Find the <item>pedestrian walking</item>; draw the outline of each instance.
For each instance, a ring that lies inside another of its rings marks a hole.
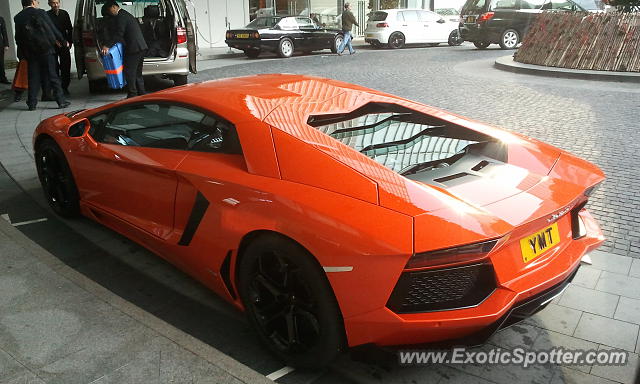
[[[123,69],[124,76],[127,83],[127,98],[146,94],[142,70],[145,52],[148,48],[143,36],[140,25],[135,17],[125,10],[120,8],[117,2],[112,0],[108,0],[103,4],[103,9],[107,13],[114,17],[107,42],[102,48],[102,54],[107,55],[110,47],[119,42],[123,44],[124,48]]]
[[[3,45],[0,48],[0,83],[7,84],[11,84],[11,82],[7,79],[6,75],[5,70],[4,56],[9,47],[9,42],[7,33],[5,20],[0,16],[0,43]]]
[[[348,47],[350,55],[356,52],[352,46],[352,36],[351,32],[353,25],[359,26],[351,10],[350,3],[345,2],[344,6],[344,10],[341,17],[342,21],[343,40],[338,49],[337,54],[341,56],[346,46]]]
[[[30,111],[35,110],[38,100],[38,94],[42,77],[47,76],[50,89],[54,92],[54,96],[59,108],[65,108],[70,104],[64,97],[60,79],[56,70],[54,52],[54,47],[63,45],[67,43],[63,36],[52,23],[44,10],[39,9],[39,0],[21,0],[23,8],[14,18],[16,30],[15,36],[17,47],[18,59],[28,59],[28,89],[27,106]]]
[[[70,48],[73,43],[73,27],[68,12],[61,8],[60,0],[49,0],[48,3],[51,9],[47,13],[53,24],[63,36],[66,42],[67,43],[60,46],[56,46],[55,51],[57,68],[61,79],[63,91],[65,95],[69,95],[68,89],[70,82],[70,75],[71,63]]]

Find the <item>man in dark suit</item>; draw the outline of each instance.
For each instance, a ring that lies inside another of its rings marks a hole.
[[[62,44],[60,47],[56,47],[56,60],[58,65],[59,73],[61,78],[63,91],[65,95],[69,95],[68,88],[70,81],[70,73],[71,63],[70,48],[73,42],[72,31],[72,24],[68,13],[64,10],[60,8],[60,0],[49,0],[48,3],[51,9],[47,13],[55,27],[57,28],[64,37],[66,44]]]
[[[127,84],[127,97],[132,97],[145,94],[145,87],[142,75],[142,70],[145,52],[148,48],[143,36],[140,26],[136,18],[126,11],[120,8],[116,1],[111,0],[107,0],[103,6],[107,13],[114,17],[112,21],[112,32],[106,45],[102,47],[102,55],[108,54],[109,47],[119,42],[124,45],[123,71]]]
[[[7,51],[9,47],[9,42],[4,19],[0,16],[0,42],[2,45],[0,48],[0,83],[11,84],[6,77],[4,63],[4,59],[5,51]]]
[[[64,97],[60,79],[57,73],[54,54],[54,47],[66,44],[64,38],[51,22],[45,11],[38,8],[39,0],[21,0],[24,9],[14,17],[16,31],[15,36],[17,47],[18,59],[28,59],[28,91],[27,106],[30,111],[35,110],[42,77],[47,75],[50,88],[52,89],[59,108],[65,108],[70,104]],[[41,28],[36,37],[30,30],[34,24],[35,20]],[[39,43],[34,45],[34,37]]]

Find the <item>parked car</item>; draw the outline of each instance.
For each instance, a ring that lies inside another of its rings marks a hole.
[[[338,29],[321,27],[309,17],[301,16],[269,16],[256,18],[244,28],[226,31],[225,43],[230,47],[244,51],[245,55],[250,58],[255,58],[264,52],[275,52],[281,57],[286,58],[291,57],[295,51],[307,53],[318,50],[329,49],[336,54],[338,46],[342,43],[343,35]]]
[[[424,43],[435,46],[441,43],[448,43],[452,45],[458,45],[457,35],[458,31],[458,20],[452,21],[433,12],[420,9],[387,9],[370,12],[365,31],[365,41],[376,47],[386,46],[394,49],[401,48],[408,44]]]
[[[184,0],[130,0],[119,3],[121,8],[126,10],[138,19],[146,41],[150,49],[144,59],[143,75],[158,75],[172,79],[177,86],[188,83],[188,73],[196,73],[196,58],[197,42],[194,28]],[[106,0],[77,0],[73,35],[78,78],[81,79],[85,73],[88,79],[90,92],[95,92],[106,87],[106,77],[99,52],[107,33],[101,9]]]
[[[479,49],[486,49],[491,43],[499,44],[502,49],[514,49],[522,40],[538,14],[544,11],[565,12],[587,12],[588,10],[576,2],[569,0],[467,0],[462,9],[459,27],[461,36],[464,41],[470,41]],[[595,4],[594,0],[589,2],[585,0],[582,4]]]
[[[273,74],[218,80],[165,90],[91,109],[53,116],[39,123],[33,138],[35,163],[46,200],[55,212],[64,216],[84,215],[137,242],[189,273],[247,315],[262,341],[289,366],[316,367],[328,364],[344,348],[370,344],[382,346],[433,343],[474,344],[483,342],[497,330],[536,313],[564,289],[580,267],[581,258],[604,242],[603,234],[584,205],[605,175],[594,165],[554,146],[406,99],[335,80],[308,76]]]

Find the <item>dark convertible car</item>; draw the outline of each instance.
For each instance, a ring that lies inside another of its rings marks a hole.
[[[295,50],[307,53],[318,50],[329,49],[335,54],[343,38],[341,31],[336,29],[328,29],[317,25],[311,18],[302,16],[269,16],[256,18],[243,29],[230,30],[226,32],[226,43],[229,47],[242,50],[249,58],[257,58],[261,52],[275,52],[281,57],[291,57]]]

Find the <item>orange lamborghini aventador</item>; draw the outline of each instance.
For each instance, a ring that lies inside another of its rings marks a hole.
[[[595,165],[550,145],[412,101],[335,80],[295,75],[263,75],[191,84],[99,107],[51,117],[37,126],[33,142],[38,175],[50,206],[61,216],[85,215],[150,249],[188,273],[247,314],[263,342],[289,365],[308,367],[326,365],[344,348],[364,345],[391,346],[444,342],[480,343],[498,329],[535,313],[560,292],[575,275],[582,256],[604,242],[598,225],[584,207],[591,192],[605,177]]]

